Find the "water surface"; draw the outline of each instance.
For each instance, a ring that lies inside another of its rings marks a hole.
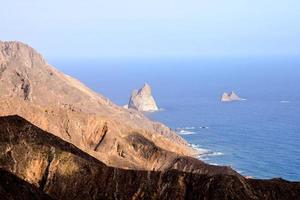
[[[108,97],[120,106],[126,104],[133,89],[141,87],[145,81],[152,86],[154,95],[158,104],[164,111],[147,115],[152,119],[160,121],[175,129],[189,142],[200,148],[206,149],[208,153],[200,158],[208,163],[231,166],[242,174],[260,178],[282,177],[291,180],[300,180],[300,59],[294,58],[233,58],[211,59],[163,60],[100,60],[71,61],[55,61],[51,63],[61,70],[79,79],[94,90]],[[221,103],[219,99],[223,92],[232,90],[248,101],[230,103]]]

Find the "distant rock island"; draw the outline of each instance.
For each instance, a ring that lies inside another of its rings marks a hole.
[[[239,97],[236,93],[232,91],[232,92],[229,93],[225,92],[223,94],[221,98],[221,101],[224,102],[240,101],[245,100],[245,99]]]
[[[143,87],[141,89],[133,91],[128,104],[128,108],[132,108],[137,110],[140,111],[147,112],[151,112],[158,111],[159,109],[152,95],[152,91],[150,85],[146,83],[145,83]]]

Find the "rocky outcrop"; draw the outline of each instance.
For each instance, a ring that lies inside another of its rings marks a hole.
[[[227,102],[238,101],[245,100],[241,98],[236,94],[232,91],[233,92],[227,93],[226,92],[224,93],[223,94],[221,98],[222,103],[223,102]]]
[[[197,152],[190,148],[184,140],[173,132],[167,127],[160,123],[151,121],[142,114],[134,109],[127,109],[117,106],[105,97],[92,91],[77,80],[60,72],[48,64],[43,57],[32,48],[27,45],[20,42],[0,42],[0,116],[13,115],[20,115],[39,127],[75,145],[89,154],[111,166],[134,169],[157,170],[163,169],[166,163],[172,163],[177,156],[189,156],[193,155]],[[154,156],[151,157],[151,161],[143,157],[144,153],[133,148],[128,139],[133,133],[139,135],[149,141],[154,143],[159,149]]]
[[[158,111],[159,110],[157,105],[152,95],[152,91],[150,86],[146,83],[145,83],[143,87],[141,89],[133,91],[129,101],[128,108],[132,108],[137,110],[140,111],[147,112],[151,112]]]
[[[25,181],[11,173],[5,170],[0,169],[0,194],[1,200],[52,200],[52,198],[48,195],[35,186]]]
[[[266,200],[280,199],[285,200],[290,200],[299,199],[300,193],[300,183],[293,183],[279,179],[269,180],[258,180],[246,179],[235,173],[224,171],[222,167],[206,165],[205,173],[191,173],[181,172],[177,170],[166,170],[163,172],[147,171],[127,170],[109,167],[103,163],[70,144],[51,134],[46,132],[31,124],[27,121],[17,116],[0,117],[0,194],[6,193],[17,196],[20,195],[19,191],[23,193],[25,197],[38,197],[45,194],[56,200],[75,200],[114,199],[127,200],[132,199],[136,200],[141,199],[190,199],[213,200],[217,199]],[[154,145],[144,141],[144,138],[128,138],[132,141],[137,140],[141,143],[148,143],[146,146],[149,153],[144,156],[149,158],[157,149]],[[2,190],[3,186],[8,187],[1,180],[8,180],[11,187]],[[20,179],[24,180],[21,185],[25,185],[26,180],[26,187],[19,187]],[[3,179],[2,172],[10,174]],[[10,179],[11,174],[17,175],[18,181],[14,177]]]

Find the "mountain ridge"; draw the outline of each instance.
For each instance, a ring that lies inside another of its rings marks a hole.
[[[19,116],[0,117],[0,171],[6,171],[33,185],[41,191],[54,199],[88,199],[159,199],[204,199],[208,200],[223,199],[230,199],[271,200],[275,199],[290,200],[297,199],[300,194],[300,183],[285,181],[281,179],[264,180],[246,179],[238,174],[225,172],[222,167],[207,165],[206,172],[201,174],[184,172],[172,169],[161,172],[153,171],[128,170],[110,167],[71,144],[62,140],[58,137],[44,131]]]
[[[196,151],[188,146],[187,142],[163,124],[156,122],[152,122],[141,113],[131,109],[125,109],[116,105],[105,97],[91,90],[77,80],[59,71],[47,63],[43,56],[37,52],[32,47],[20,42],[0,42],[0,116],[11,115],[17,114],[25,118],[39,127],[54,134],[67,141],[72,143],[111,166],[136,169],[163,170],[166,164],[171,163],[179,156],[192,156],[196,154]],[[144,153],[132,147],[132,142],[129,138],[134,133],[143,136],[146,140],[151,141],[159,148],[157,152],[153,153],[151,159],[144,157]],[[106,125],[106,133],[103,132]]]

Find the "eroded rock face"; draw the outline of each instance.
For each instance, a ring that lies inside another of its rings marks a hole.
[[[239,101],[244,100],[241,98],[236,94],[232,91],[233,92],[227,93],[226,92],[222,95],[221,100],[222,102],[226,102]]]
[[[158,111],[159,109],[152,95],[152,91],[150,86],[146,83],[145,83],[143,87],[141,89],[133,91],[129,101],[128,108],[132,108],[137,110],[140,111],[147,112],[151,112]]]
[[[240,200],[254,199],[252,200],[277,199],[288,200],[299,199],[300,191],[300,183],[293,183],[278,179],[267,181],[246,179],[237,174],[226,171],[222,167],[206,165],[205,173],[201,174],[197,173],[187,173],[174,170],[167,170],[163,172],[145,171],[127,170],[109,167],[77,148],[73,145],[64,141],[57,137],[38,128],[22,118],[15,116],[0,118],[0,180],[2,170],[14,174],[21,179],[25,180],[33,186],[39,189],[37,196],[41,193],[46,193],[54,199],[63,200],[71,200],[118,199],[125,200],[132,199],[136,200],[141,199],[201,199],[205,200],[234,199]],[[147,143],[149,154],[144,156],[149,157],[158,149],[142,138],[129,138],[130,141],[138,140],[142,143]],[[0,182],[0,194],[3,192]],[[19,189],[17,186],[15,192]]]
[[[32,123],[75,145],[86,152],[109,165],[117,167],[136,169],[157,170],[163,168],[164,162],[171,163],[174,158],[173,154],[184,156],[196,154],[194,150],[187,146],[186,142],[167,127],[160,123],[150,121],[141,113],[132,109],[129,110],[113,104],[110,100],[103,96],[94,92],[75,79],[60,72],[46,62],[43,57],[32,48],[27,45],[20,42],[0,42],[0,116],[13,115],[18,115],[24,117]],[[143,152],[137,151],[129,144],[127,139],[132,133],[139,134],[159,147],[159,151],[154,155],[151,163],[143,156]]]

